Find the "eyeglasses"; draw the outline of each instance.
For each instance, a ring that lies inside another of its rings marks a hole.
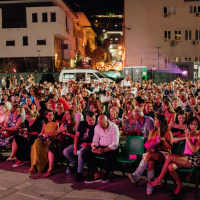
[[[90,106],[90,108],[96,108],[94,106]]]

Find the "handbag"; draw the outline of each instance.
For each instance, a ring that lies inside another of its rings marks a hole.
[[[144,145],[146,149],[148,149],[152,148],[156,146],[160,143],[159,136],[157,136],[147,141]]]
[[[2,136],[5,137],[10,137],[13,133],[13,131],[2,131]]]

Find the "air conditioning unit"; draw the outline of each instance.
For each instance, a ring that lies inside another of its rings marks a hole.
[[[195,16],[198,17],[200,16],[200,13],[195,13]]]
[[[197,45],[198,43],[198,41],[194,40],[190,43],[192,43],[192,45]]]
[[[166,18],[170,16],[170,14],[169,13],[165,13],[164,16]]]
[[[175,46],[177,43],[177,41],[173,40],[170,42],[170,46]]]

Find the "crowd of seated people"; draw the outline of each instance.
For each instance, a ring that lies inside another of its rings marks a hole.
[[[125,145],[127,137],[134,135],[141,136],[147,143],[153,139],[158,137],[159,143],[156,147],[145,149],[145,153],[138,167],[129,177],[132,182],[137,182],[147,167],[147,177],[148,181],[147,190],[147,194],[153,194],[153,186],[161,184],[161,181],[168,170],[177,183],[175,194],[178,194],[183,186],[177,174],[176,170],[181,167],[190,168],[199,166],[199,161],[198,152],[200,145],[199,139],[200,133],[199,127],[200,111],[200,82],[184,81],[179,78],[173,81],[155,84],[150,80],[143,80],[142,85],[138,82],[132,82],[128,76],[119,83],[106,81],[102,83],[98,83],[91,79],[91,84],[80,81],[71,81],[63,83],[48,83],[34,84],[27,86],[25,82],[20,86],[16,85],[9,88],[2,87],[0,97],[0,150],[5,147],[12,148],[12,154],[6,161],[16,161],[11,167],[19,167],[24,165],[24,161],[30,161],[30,168],[29,173],[32,174],[36,172],[43,173],[42,177],[47,177],[52,175],[56,166],[56,162],[66,157],[71,166],[71,173],[76,173],[75,181],[84,181],[83,170],[86,163],[92,176],[84,182],[88,183],[99,182],[105,183],[109,181],[109,176],[113,166],[113,162],[115,157],[119,152],[120,145]],[[105,172],[102,178],[97,169],[96,158],[98,154],[104,157]],[[163,169],[159,177],[153,182],[155,164],[163,164]],[[186,142],[185,151],[183,155],[176,155],[179,143],[185,140]],[[4,161],[1,153],[0,160]]]

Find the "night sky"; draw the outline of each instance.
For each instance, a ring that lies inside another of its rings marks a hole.
[[[113,14],[121,14],[123,13],[124,5],[124,0],[65,0],[75,12],[84,12],[88,17],[92,15],[97,15],[102,14],[106,15],[110,13]],[[78,5],[80,6],[77,6]]]

